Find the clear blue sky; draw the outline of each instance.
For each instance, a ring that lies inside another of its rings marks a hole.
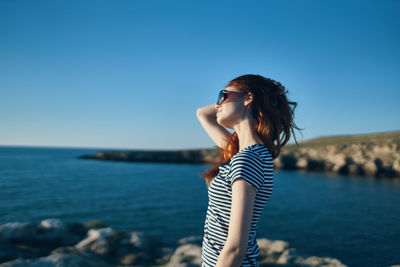
[[[298,102],[295,119],[303,134],[296,132],[298,141],[326,135],[358,134],[399,130],[400,98],[400,1],[140,1],[26,1],[0,0],[0,145],[16,145],[139,149],[174,149],[211,147],[215,145],[196,119],[196,108],[216,102],[218,92],[232,79],[243,74],[260,74],[279,81],[288,89],[290,100]]]

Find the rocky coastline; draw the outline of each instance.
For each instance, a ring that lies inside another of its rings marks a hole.
[[[148,236],[142,232],[113,229],[98,221],[84,222],[69,222],[54,218],[48,218],[39,223],[27,222],[13,222],[0,225],[0,267],[35,267],[39,266],[50,267],[61,267],[76,266],[95,267],[128,266],[187,267],[201,266],[201,236],[192,236],[180,239],[174,247],[164,247],[160,241]],[[270,240],[266,238],[258,238],[257,241],[260,248],[259,262],[261,266],[324,266],[339,267],[347,266],[337,259],[325,257],[298,255],[295,248],[290,247],[288,242],[281,240]]]
[[[341,175],[348,175],[365,176],[379,178],[400,178],[400,131],[372,134],[344,136],[330,136],[317,138],[295,144],[289,144],[283,147],[280,156],[274,160],[274,166],[276,170],[299,170],[315,172],[335,173]],[[116,161],[147,162],[181,163],[198,164],[213,164],[218,158],[221,152],[218,147],[207,149],[175,150],[172,151],[158,150],[102,151],[92,155],[83,155],[78,158],[85,159],[105,160]]]

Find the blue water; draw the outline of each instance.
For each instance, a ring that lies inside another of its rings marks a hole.
[[[49,218],[59,218],[70,221],[80,221],[99,220],[116,229],[125,229],[145,232],[158,238],[168,246],[180,238],[195,235],[202,236],[207,206],[207,190],[203,179],[197,175],[210,167],[202,165],[160,163],[137,163],[102,161],[76,158],[84,154],[91,154],[108,149],[38,148],[32,147],[4,147],[0,148],[0,224],[17,221],[24,222],[36,222]],[[284,171],[275,172],[274,191],[264,210],[257,229],[258,238],[278,239],[288,241],[300,255],[311,255],[337,258],[349,266],[387,266],[393,264],[400,264],[399,244],[400,236],[400,184],[399,180],[344,176]]]

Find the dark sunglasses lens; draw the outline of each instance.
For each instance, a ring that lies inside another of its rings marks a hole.
[[[218,97],[218,99],[217,104],[221,104],[225,98],[225,93],[222,91],[220,91]]]

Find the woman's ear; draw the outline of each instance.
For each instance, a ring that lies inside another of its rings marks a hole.
[[[250,94],[247,94],[245,98],[244,104],[249,110],[251,103],[252,103],[254,99],[254,95],[252,93],[248,93]]]

